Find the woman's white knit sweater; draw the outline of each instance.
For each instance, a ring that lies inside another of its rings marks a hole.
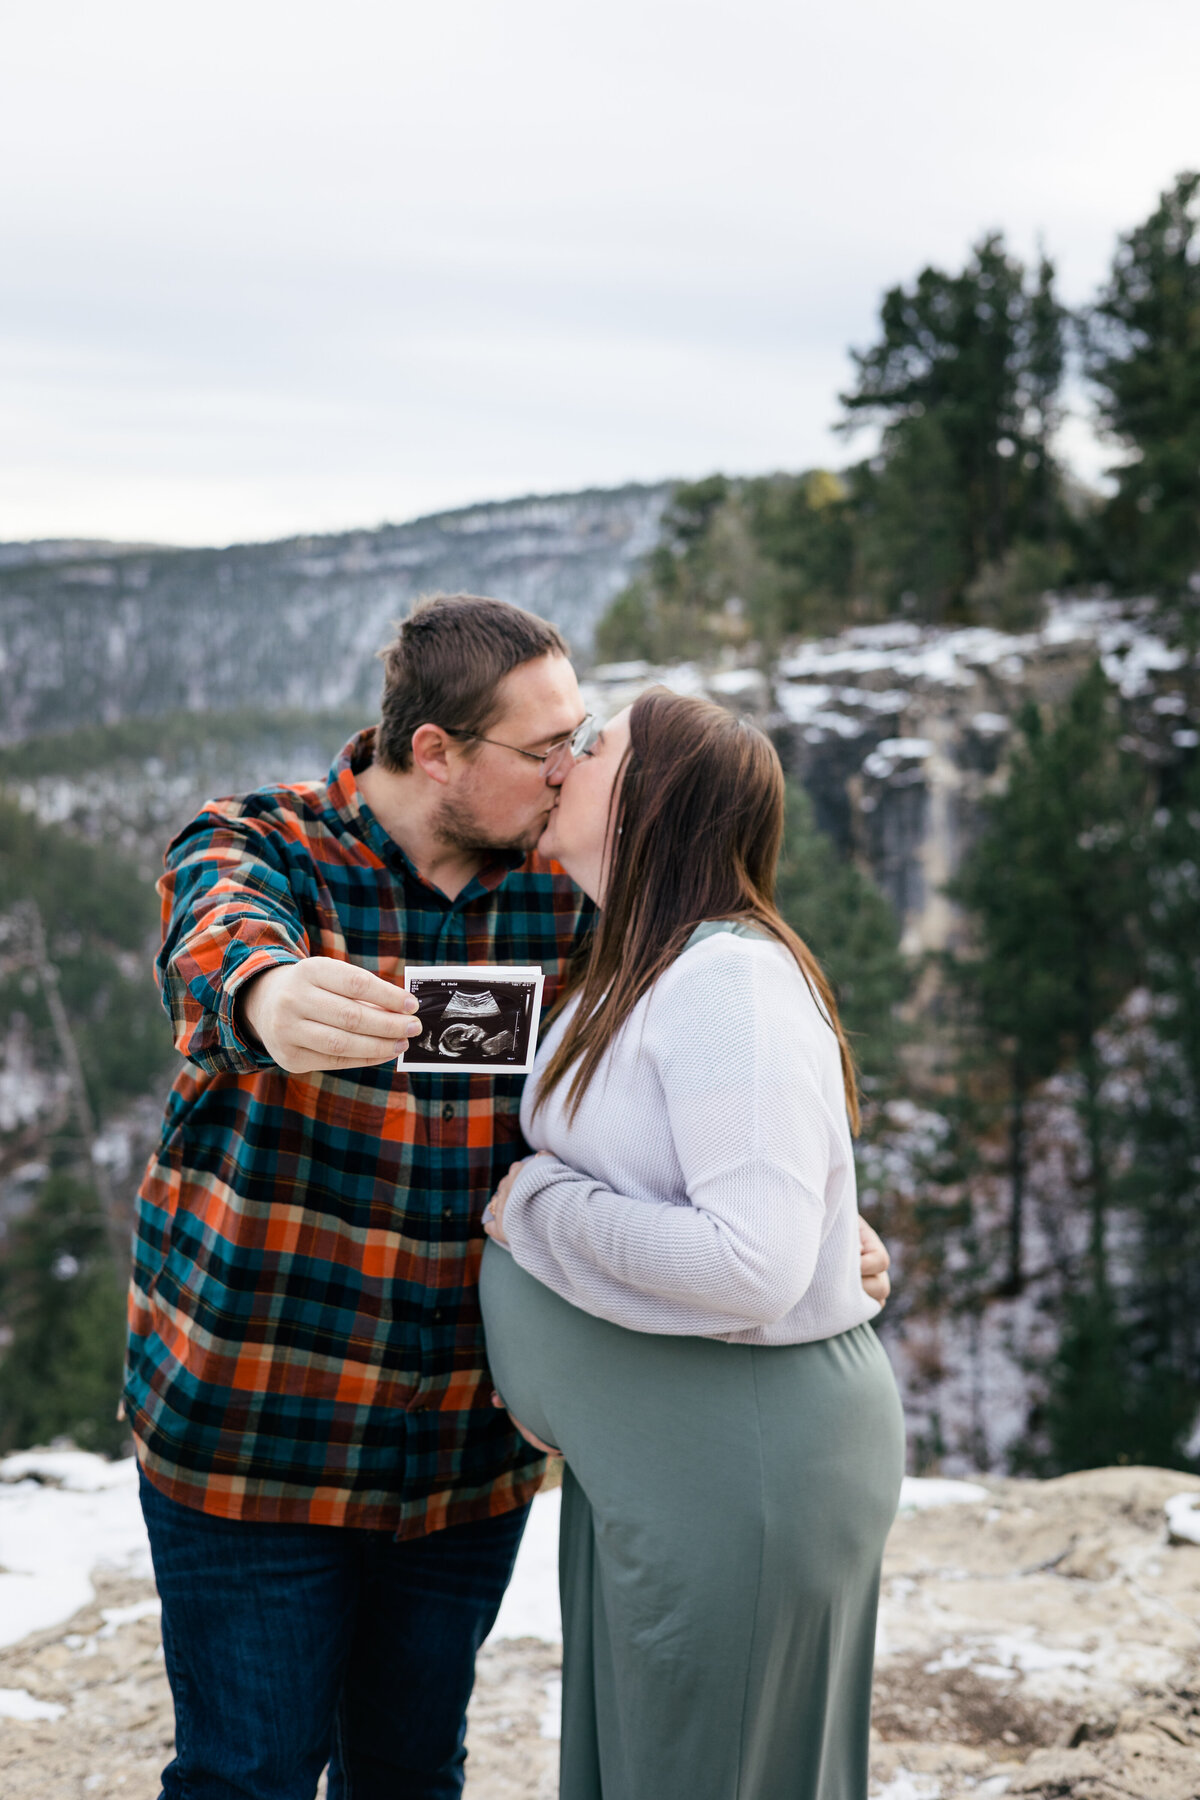
[[[542,1152],[518,1173],[503,1215],[503,1230],[520,1265],[582,1310],[633,1330],[785,1345],[835,1336],[879,1311],[860,1283],[854,1170],[837,1041],[789,952],[770,940],[718,933],[686,949],[638,1004],[610,1048],[571,1122],[565,1116],[566,1081],[533,1113],[538,1078],[566,1024],[565,1016],[548,1033],[526,1087],[520,1116],[527,1141]]]

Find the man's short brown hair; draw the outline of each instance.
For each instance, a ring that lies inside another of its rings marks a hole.
[[[557,629],[548,622],[509,603],[476,595],[456,594],[423,598],[400,626],[396,638],[380,652],[385,671],[380,724],[375,752],[381,768],[400,773],[412,766],[412,735],[422,724],[434,724],[458,734],[484,733],[497,715],[497,684],[513,669],[547,654],[569,655],[567,645]]]

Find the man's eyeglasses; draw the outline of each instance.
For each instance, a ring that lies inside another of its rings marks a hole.
[[[588,714],[570,737],[562,740],[545,752],[535,752],[474,732],[443,727],[449,736],[483,742],[506,748],[545,768],[560,758],[564,751],[569,751],[573,760],[578,760],[591,753],[600,734],[600,728],[592,714]]]

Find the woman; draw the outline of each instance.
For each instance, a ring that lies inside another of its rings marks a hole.
[[[564,1608],[563,1800],[864,1800],[879,1564],[901,1485],[904,1428],[891,1371],[867,1319],[879,1309],[860,1286],[850,1121],[858,1122],[852,1065],[829,988],[811,955],[771,903],[783,814],[783,773],[767,739],[713,705],[657,689],[641,697],[569,772],[541,844],[603,908],[587,961],[545,1037],[522,1103],[523,1132],[540,1153],[512,1170],[491,1203],[481,1285],[492,1372],[514,1419],[565,1454],[560,1568]]]

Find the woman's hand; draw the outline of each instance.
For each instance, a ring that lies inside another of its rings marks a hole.
[[[508,1247],[508,1241],[503,1232],[503,1212],[516,1177],[531,1159],[527,1158],[511,1165],[483,1212],[482,1221],[486,1233],[502,1246]],[[546,1156],[549,1152],[537,1152],[537,1156]]]
[[[507,1247],[508,1241],[504,1234],[502,1223],[504,1209],[515,1179],[524,1166],[524,1161],[517,1161],[510,1168],[500,1183],[484,1210],[482,1220],[485,1232],[500,1245]]]
[[[890,1266],[890,1255],[879,1236],[860,1215],[858,1221],[860,1249],[860,1276],[863,1288],[871,1298],[883,1306],[889,1297],[891,1285],[888,1270]]]

